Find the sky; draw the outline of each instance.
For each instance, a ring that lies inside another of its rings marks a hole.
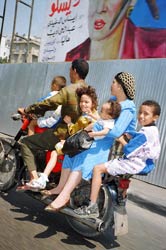
[[[44,24],[46,10],[47,0],[34,0],[33,16],[32,18],[31,35],[33,36],[37,36],[41,37],[42,31]],[[18,32],[19,36],[24,34],[28,35],[28,28],[30,17],[30,8],[21,3],[18,3],[17,17],[16,22],[16,28],[15,32]],[[15,7],[16,0],[7,0],[6,10],[4,22],[3,32],[3,36],[12,36]],[[0,16],[2,16],[3,12],[4,0],[0,0]],[[32,0],[24,0],[22,1],[30,5],[32,4]],[[0,24],[2,23],[2,19],[0,19]]]

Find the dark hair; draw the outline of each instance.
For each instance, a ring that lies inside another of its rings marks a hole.
[[[110,109],[108,111],[108,115],[109,115],[114,119],[118,118],[121,112],[121,106],[119,102],[111,100],[108,101],[108,102],[110,105]]]
[[[72,66],[71,66],[73,70],[75,69],[81,79],[85,79],[89,71],[89,65],[87,61],[83,59],[77,59],[73,61],[72,62]]]
[[[66,78],[64,76],[58,75],[59,76],[55,76],[52,80],[51,85],[57,84],[55,85],[59,86],[59,90],[60,90],[64,87],[66,86]]]
[[[80,99],[82,95],[86,95],[90,97],[92,100],[93,108],[96,109],[97,109],[98,103],[97,96],[95,88],[92,87],[92,86],[88,86],[86,87],[78,88],[76,91],[76,93],[79,98]]]
[[[156,115],[160,116],[161,111],[161,107],[160,106],[156,101],[152,100],[148,100],[144,101],[141,105],[142,106],[143,105],[153,107],[153,114]]]

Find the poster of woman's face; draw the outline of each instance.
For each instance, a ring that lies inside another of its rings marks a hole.
[[[129,6],[131,1],[130,0],[126,1],[122,0],[89,0],[89,11],[88,20],[89,34],[90,38],[94,40],[99,40],[97,41],[104,39],[109,36],[113,32],[124,17]]]

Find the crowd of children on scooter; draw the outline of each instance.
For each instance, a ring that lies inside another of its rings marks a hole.
[[[57,212],[68,203],[72,192],[82,180],[92,180],[91,194],[89,198],[89,205],[76,209],[74,212],[81,217],[86,218],[99,216],[97,201],[98,194],[102,181],[103,174],[108,173],[113,176],[124,174],[137,174],[143,171],[150,172],[154,167],[154,161],[158,159],[160,152],[160,146],[159,133],[156,124],[156,122],[160,115],[160,106],[155,100],[146,100],[140,105],[138,113],[138,121],[142,128],[136,133],[136,108],[134,103],[135,93],[135,80],[132,74],[125,72],[121,72],[115,75],[111,84],[111,99],[104,102],[98,113],[98,99],[96,91],[94,87],[86,83],[85,79],[89,71],[89,65],[87,61],[83,59],[76,59],[71,63],[70,72],[70,78],[71,84],[66,85],[66,79],[62,76],[56,76],[53,80],[51,87],[55,80],[56,92],[52,96],[38,102],[26,108],[19,108],[19,112],[23,114],[47,114],[47,110],[53,112],[46,117],[31,121],[29,128],[28,136],[24,137],[20,143],[22,156],[30,174],[30,181],[24,185],[17,187],[17,191],[24,191],[28,190],[41,192],[43,196],[47,197],[52,195],[57,196],[44,210],[51,212]],[[88,131],[89,135],[94,139],[90,148],[72,157],[65,155],[63,162],[59,183],[55,188],[48,190],[46,188],[49,176],[56,163],[58,154],[62,154],[65,139],[76,132],[82,128]],[[38,176],[34,155],[37,150],[51,150],[51,157],[43,173]],[[123,157],[108,159],[110,148],[116,152],[123,150]],[[43,133],[35,134],[34,129],[36,125],[42,127],[49,127]],[[47,118],[50,121],[48,126],[46,122]],[[51,128],[53,124],[55,128]]]

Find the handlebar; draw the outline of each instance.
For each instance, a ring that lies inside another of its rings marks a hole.
[[[41,116],[39,116],[32,114],[22,114],[18,112],[19,113],[15,113],[11,115],[11,118],[15,121],[20,120],[24,121],[22,120],[26,119],[30,120],[39,118]]]
[[[21,114],[17,113],[16,114],[12,114],[11,117],[14,121],[19,120],[21,120],[22,119]]]

